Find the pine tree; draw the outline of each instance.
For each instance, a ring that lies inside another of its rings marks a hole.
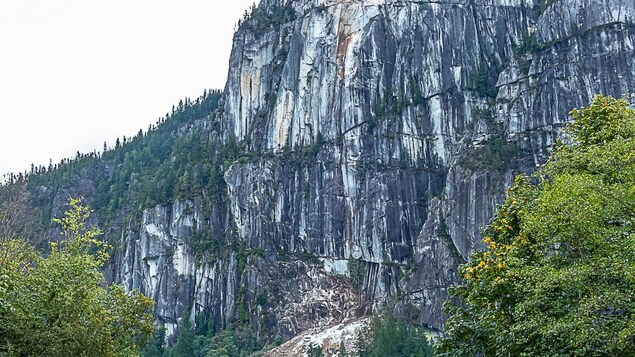
[[[191,325],[190,318],[189,314],[185,314],[182,319],[183,322],[177,338],[177,341],[174,347],[173,357],[189,357],[194,355],[194,345],[195,335]]]

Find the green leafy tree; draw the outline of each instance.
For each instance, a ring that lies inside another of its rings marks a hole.
[[[70,208],[61,219],[56,219],[64,231],[65,238],[61,243],[51,243],[51,254],[47,257],[41,257],[33,248],[23,241],[12,240],[0,242],[0,356],[126,356],[137,355],[152,331],[151,300],[137,292],[127,295],[122,287],[115,285],[105,286],[101,269],[108,256],[105,245],[95,238],[100,234],[98,229],[85,225],[90,210],[81,204],[80,199],[70,199]]]
[[[145,347],[141,352],[141,357],[159,357],[163,356],[164,350],[163,343],[165,336],[165,329],[157,329],[150,337]]]
[[[255,352],[261,349],[261,346],[258,341],[256,336],[251,327],[248,325],[243,327],[237,337],[236,345],[239,347],[240,355],[245,356],[251,355],[251,353]]]
[[[439,356],[635,356],[635,229],[633,220],[635,212],[635,113],[625,101],[597,95],[589,107],[570,112],[575,121],[568,129],[566,139],[557,145],[549,161],[532,178],[518,178],[507,198],[484,233],[485,251],[475,253],[460,270],[463,281],[453,292],[456,302],[448,301],[446,308],[450,316],[445,326],[446,334],[438,345]]]
[[[425,335],[421,329],[407,324],[394,316],[393,312],[389,310],[383,317],[375,316],[371,322],[369,330],[363,335],[359,336],[356,342],[356,348],[359,357],[380,357],[384,356],[405,357],[425,357],[432,356],[432,350]]]
[[[185,314],[182,319],[183,322],[177,338],[177,341],[174,347],[174,357],[189,357],[194,355],[194,350],[195,334],[192,328],[189,314]]]
[[[239,357],[239,349],[236,344],[236,340],[234,335],[232,331],[228,330],[223,330],[218,333],[212,337],[210,341],[207,356],[212,357]]]
[[[366,263],[360,259],[355,259],[350,256],[347,263],[351,281],[354,287],[361,290],[363,286],[366,273]]]
[[[191,356],[198,357],[205,357],[207,352],[207,346],[209,342],[209,340],[206,336],[202,335],[196,335],[193,344],[193,355]]]

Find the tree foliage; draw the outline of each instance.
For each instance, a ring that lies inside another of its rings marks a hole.
[[[179,198],[190,198],[192,190],[204,188],[211,195],[215,195],[224,188],[220,167],[228,156],[217,136],[219,121],[214,121],[206,130],[196,127],[196,122],[206,118],[217,110],[221,91],[206,91],[197,100],[184,99],[145,133],[141,130],[137,134],[111,149],[106,145],[103,153],[78,154],[75,159],[65,159],[58,164],[34,169],[31,173],[13,175],[6,180],[9,185],[0,186],[0,199],[3,192],[17,184],[25,184],[31,193],[29,203],[43,212],[40,225],[48,226],[51,218],[45,214],[52,212],[54,198],[73,187],[78,187],[70,192],[91,193],[81,189],[89,181],[95,188],[94,197],[88,197],[101,222],[106,223],[123,210],[132,212],[158,204],[168,204]]]
[[[432,350],[425,335],[421,329],[414,326],[409,325],[395,317],[392,311],[387,311],[384,317],[375,316],[371,322],[369,330],[364,335],[359,337],[356,345],[358,357],[382,357],[386,356],[401,357],[423,357],[432,356]]]
[[[104,286],[103,275],[100,270],[108,257],[105,245],[96,238],[100,233],[98,229],[85,225],[90,210],[81,204],[81,200],[70,199],[70,210],[61,218],[56,220],[64,230],[65,239],[60,242],[51,244],[51,254],[47,257],[41,257],[29,244],[19,240],[8,240],[0,243],[0,356],[136,356],[152,331],[151,300],[137,292],[127,295],[121,287],[116,285]]]
[[[564,141],[558,144],[548,162],[531,177],[518,178],[484,234],[485,251],[472,254],[469,262],[460,268],[462,283],[452,291],[455,301],[447,301],[446,308],[450,316],[446,324],[446,335],[438,345],[439,356],[618,356],[635,355],[635,228],[633,224],[635,213],[635,114],[626,101],[598,95],[588,107],[570,112],[575,120],[569,127]]]
[[[182,324],[177,338],[177,342],[174,347],[173,357],[188,357],[194,355],[194,348],[195,334],[192,328],[189,313],[182,317]]]
[[[189,314],[183,317],[183,323],[180,328],[175,345],[172,347],[166,347],[164,352],[154,346],[148,346],[143,352],[143,357],[172,357],[181,356],[204,357],[245,357],[250,356],[263,348],[250,326],[245,326],[238,328],[233,325],[219,331],[214,328],[213,319],[202,313],[196,316],[196,328],[192,327]]]

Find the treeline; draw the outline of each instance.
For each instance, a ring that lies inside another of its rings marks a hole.
[[[157,204],[166,204],[204,188],[214,193],[222,189],[221,170],[217,152],[229,157],[231,149],[225,151],[219,140],[212,133],[218,129],[219,123],[214,121],[214,115],[222,92],[212,89],[195,100],[182,100],[145,132],[141,130],[132,138],[117,139],[114,148],[104,146],[104,152],[98,153],[78,154],[75,158],[62,160],[59,164],[33,168],[31,172],[9,175],[0,190],[25,184],[31,194],[31,204],[42,212],[40,223],[45,226],[49,224],[53,201],[59,191],[71,188],[81,192],[72,195],[82,194],[86,191],[94,192],[94,197],[87,194],[87,198],[104,225],[119,212],[139,210]],[[203,130],[196,127],[196,120],[208,119],[212,126]]]
[[[141,128],[135,136],[129,137],[116,138],[114,146],[109,146],[104,142],[102,151],[95,150],[88,153],[77,152],[75,157],[62,159],[58,164],[50,161],[48,166],[31,164],[30,170],[17,173],[12,172],[3,174],[1,182],[7,184],[12,184],[23,181],[30,177],[55,171],[70,171],[69,169],[83,168],[89,163],[102,158],[108,159],[113,157],[113,153],[116,152],[115,156],[120,156],[123,149],[123,153],[148,143],[144,138],[150,137],[150,142],[157,142],[157,135],[164,139],[166,133],[172,133],[181,126],[196,119],[200,119],[216,110],[218,100],[221,95],[221,90],[205,90],[203,95],[193,100],[187,98],[180,100],[178,104],[172,106],[172,110],[157,120],[155,124],[150,124],[145,133]]]
[[[238,27],[242,30],[248,30],[252,31],[257,35],[261,35],[268,31],[279,30],[282,25],[290,22],[296,19],[297,15],[291,1],[284,5],[276,5],[269,9],[266,8],[264,2],[257,6],[254,3],[249,10],[245,10],[243,17],[238,23]]]
[[[267,351],[281,344],[281,338],[278,334],[270,344],[263,346],[249,326],[231,327],[218,331],[214,328],[213,324],[206,323],[206,317],[201,315],[196,317],[196,327],[192,326],[189,316],[185,315],[182,320],[183,322],[174,347],[165,347],[162,342],[165,338],[163,329],[156,331],[141,354],[142,357],[257,357],[262,355]],[[339,346],[337,357],[432,357],[432,347],[422,329],[397,318],[390,309],[382,316],[375,316],[367,328],[359,332],[352,351],[348,351],[343,343]],[[322,347],[314,344],[305,345],[305,351],[309,357],[322,357],[326,355]]]
[[[211,319],[201,314],[196,317],[196,327],[192,326],[189,315],[183,316],[182,322],[176,342],[172,347],[164,346],[164,330],[157,330],[141,354],[142,357],[241,357],[251,356],[258,351],[270,349],[273,345],[265,347],[259,342],[251,327],[247,325],[238,327],[230,326],[221,330],[216,330]],[[281,342],[280,337],[276,338],[277,343]]]

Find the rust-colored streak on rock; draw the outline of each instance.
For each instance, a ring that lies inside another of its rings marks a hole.
[[[348,47],[351,41],[351,35],[348,28],[349,26],[346,21],[347,17],[348,9],[348,5],[342,5],[342,8],[340,10],[340,17],[338,26],[337,47],[337,73],[340,81],[344,81],[346,69],[345,66],[346,54],[348,50]]]

